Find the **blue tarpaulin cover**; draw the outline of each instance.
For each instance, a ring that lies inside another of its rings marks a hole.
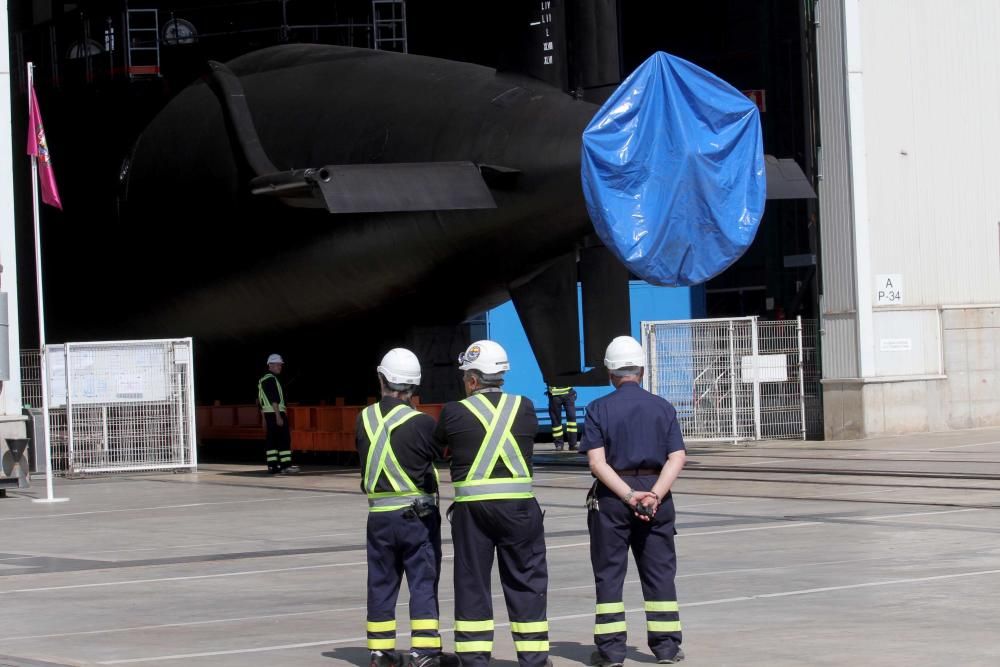
[[[765,206],[766,186],[762,134],[758,111],[754,103],[739,91],[707,71],[680,58],[660,52],[649,58],[620,85],[583,132],[582,182],[590,217],[600,238],[636,275],[653,284],[667,286],[695,285],[717,275],[742,255],[754,238]]]

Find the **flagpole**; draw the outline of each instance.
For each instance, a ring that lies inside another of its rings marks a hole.
[[[35,502],[65,502],[68,498],[54,498],[50,424],[48,403],[49,399],[46,357],[45,323],[43,289],[38,174],[37,155],[33,152],[31,159],[32,201],[33,209],[35,264],[39,336],[41,392],[44,450],[46,469],[46,498],[33,500]],[[33,62],[28,62],[27,68],[29,119],[33,118]]]

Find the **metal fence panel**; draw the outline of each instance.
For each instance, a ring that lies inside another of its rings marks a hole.
[[[197,464],[193,372],[193,351],[191,339],[90,342],[46,346],[53,471],[74,474],[102,473],[194,468]],[[22,366],[22,377],[38,377],[37,355],[26,350],[21,359],[34,360],[34,366]],[[40,383],[36,378],[37,399],[40,403]]]
[[[690,439],[734,442],[778,438],[804,438],[822,433],[815,321],[801,319],[763,322],[754,317],[653,322],[643,322],[642,328],[647,359],[646,385],[649,390],[667,399],[675,406],[685,436]]]

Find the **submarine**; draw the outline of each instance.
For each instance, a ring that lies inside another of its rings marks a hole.
[[[297,44],[269,48],[210,66],[209,73],[173,98],[140,134],[120,170],[119,233],[107,239],[102,260],[90,266],[108,288],[107,298],[87,307],[119,337],[193,336],[199,346],[199,366],[222,381],[200,394],[215,397],[235,373],[245,374],[257,355],[274,348],[312,372],[300,395],[356,397],[359,372],[368,381],[370,361],[385,347],[410,342],[421,328],[455,324],[513,298],[545,376],[572,384],[606,383],[599,370],[585,373],[579,345],[576,284],[583,282],[587,345],[583,356],[594,358],[612,336],[628,332],[628,272],[594,238],[580,183],[581,134],[599,108],[536,79],[463,62],[350,47]],[[465,340],[444,344],[460,350]],[[439,358],[430,366],[451,366]]]

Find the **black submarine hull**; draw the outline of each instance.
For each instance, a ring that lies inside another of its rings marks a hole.
[[[372,368],[380,349],[406,342],[440,358],[441,340],[427,347],[417,339],[420,331],[441,331],[510,298],[509,290],[557,258],[573,252],[590,231],[579,179],[581,133],[597,108],[538,81],[466,63],[347,47],[292,45],[257,51],[227,63],[241,84],[261,147],[277,169],[292,170],[330,165],[465,161],[499,167],[506,176],[490,186],[496,209],[344,214],[292,207],[278,199],[251,194],[248,184],[256,176],[216,87],[206,78],[176,96],[141,134],[123,168],[120,197],[121,223],[93,267],[113,289],[89,310],[106,308],[106,316],[91,318],[91,337],[193,336],[200,345],[199,371],[216,379],[200,382],[202,398],[230,400],[231,376],[274,349],[322,374],[324,381],[301,381],[304,395],[314,398],[353,394],[353,383],[340,377]],[[459,348],[465,340],[452,340],[442,347]]]

